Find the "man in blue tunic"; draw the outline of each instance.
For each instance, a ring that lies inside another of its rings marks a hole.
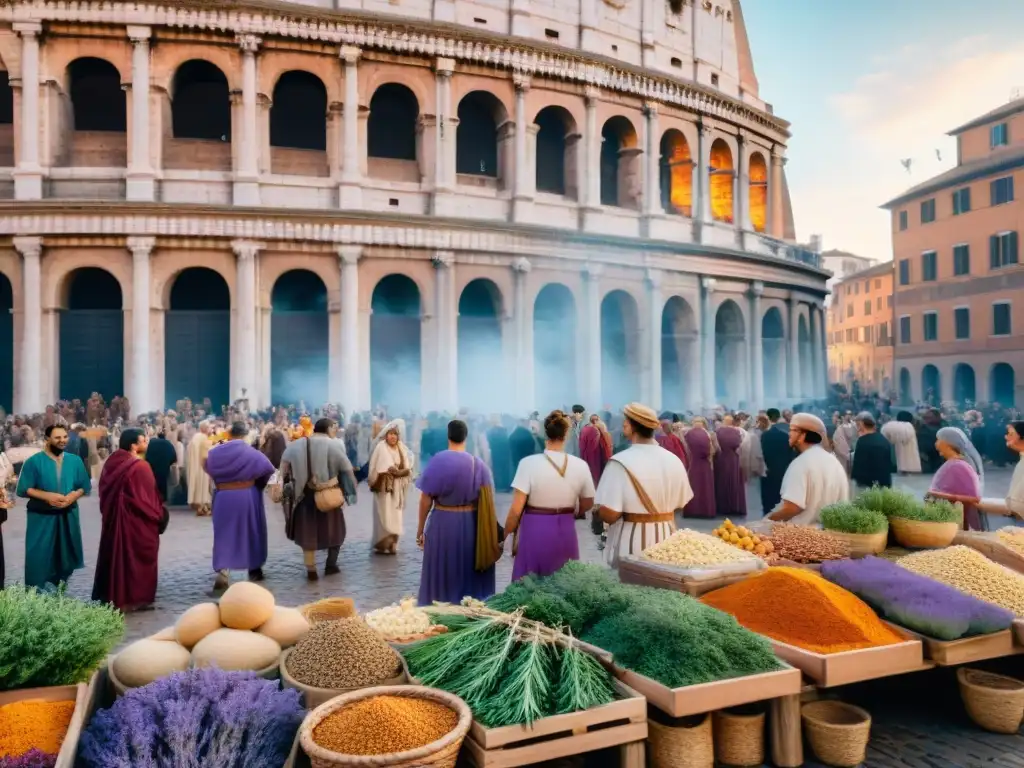
[[[48,584],[55,586],[68,580],[74,570],[84,568],[83,549],[77,500],[91,491],[90,477],[80,457],[65,451],[68,441],[68,433],[65,427],[53,424],[45,429],[46,444],[44,450],[28,458],[23,465],[17,488],[17,496],[28,499],[27,508],[25,582],[27,586],[43,588]]]

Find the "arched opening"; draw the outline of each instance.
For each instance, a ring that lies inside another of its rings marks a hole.
[[[10,279],[4,274],[0,273],[0,406],[8,413],[12,413],[13,403],[14,362],[13,289]]]
[[[502,408],[507,401],[506,397],[508,378],[505,374],[501,331],[502,299],[499,289],[490,279],[477,278],[468,283],[460,295],[458,309],[458,376],[460,405],[475,410],[494,410]]]
[[[576,380],[576,354],[574,341],[576,337],[576,311],[574,297],[569,288],[559,283],[551,283],[544,286],[535,298],[533,316],[534,371],[535,402],[538,408],[544,410],[564,407],[579,395]]]
[[[675,129],[670,129],[663,134],[661,141],[660,184],[662,207],[668,213],[690,217],[692,213],[693,164],[689,146],[683,134]]]
[[[123,300],[120,282],[106,269],[85,266],[70,273],[65,282],[63,307],[60,315],[59,398],[66,400],[79,399],[85,401],[96,391],[108,402],[114,397],[124,394]]]
[[[600,196],[602,205],[635,209],[639,208],[640,153],[636,132],[631,122],[623,116],[615,116],[606,121],[602,129],[602,142],[600,156]]]
[[[330,175],[326,150],[327,146],[327,90],[320,78],[306,71],[292,70],[282,74],[274,87],[270,112],[271,169],[273,173],[324,177]]]
[[[898,391],[899,402],[903,404],[913,404],[912,381],[910,371],[905,367],[900,369],[899,374],[899,393]]]
[[[232,135],[230,94],[227,78],[219,68],[204,60],[194,59],[183,63],[176,72],[172,83],[171,104],[172,138],[164,141],[164,167],[178,169],[195,168],[210,170],[230,171],[232,167],[230,146]]]
[[[771,307],[763,314],[761,332],[763,349],[762,356],[763,378],[764,393],[766,397],[777,402],[786,397],[785,364],[786,357],[784,324],[780,310],[776,307]]]
[[[541,110],[534,119],[537,129],[535,158],[537,191],[561,195],[577,200],[577,164],[576,153],[579,146],[576,124],[569,112],[560,106],[550,106]]]
[[[409,277],[399,274],[390,274],[381,279],[374,288],[371,299],[370,338],[370,361],[371,399],[374,404],[386,405],[391,413],[418,412],[421,404],[421,331],[422,319],[421,296],[417,284]]]
[[[671,296],[663,307],[661,321],[661,381],[662,401],[668,408],[683,412],[693,399],[695,381],[694,376],[699,369],[699,338],[694,311],[688,302],[679,296]]]
[[[992,366],[989,376],[990,403],[999,403],[1006,407],[1011,408],[1016,406],[1016,395],[1015,372],[1012,366],[1001,361]]]
[[[170,289],[168,308],[165,317],[165,406],[173,409],[178,401],[187,398],[197,405],[209,398],[212,413],[219,414],[222,407],[230,404],[231,318],[231,300],[229,287],[220,273],[206,267],[194,267],[183,270],[175,277]]]
[[[732,151],[727,143],[722,139],[716,139],[710,149],[709,186],[712,217],[715,221],[730,223],[734,222],[734,179],[735,175]]]
[[[602,402],[616,408],[638,399],[640,395],[640,367],[639,352],[640,348],[639,313],[636,300],[624,290],[614,290],[606,295],[601,304]]]
[[[806,316],[800,314],[798,322],[798,361],[793,362],[798,365],[798,379],[800,383],[800,394],[807,397],[813,393],[814,370],[813,357],[813,347]],[[863,371],[859,374],[863,383],[864,375]]]
[[[719,402],[730,407],[737,407],[746,396],[746,355],[745,324],[742,312],[737,304],[729,298],[720,305],[715,316],[715,343],[716,347],[715,362],[716,395]]]
[[[308,408],[318,408],[328,401],[328,379],[330,342],[327,288],[319,276],[308,270],[297,269],[283,273],[274,284],[271,296],[271,402],[277,404],[297,404],[302,400]]]
[[[15,166],[14,147],[13,112],[14,108],[13,101],[13,91],[10,84],[8,71],[0,71],[0,167],[11,167]]]
[[[768,189],[768,169],[764,156],[758,152],[753,152],[749,160],[749,179],[748,194],[749,216],[751,225],[754,231],[761,232],[766,232]]]
[[[419,106],[416,96],[408,87],[399,83],[386,83],[377,88],[370,101],[370,110],[367,129],[367,149],[369,158],[383,159],[399,161],[417,161],[417,125],[419,117]]]
[[[68,88],[71,104],[72,125],[63,148],[62,166],[125,167],[127,162],[126,125],[126,93],[122,90],[120,72],[108,61],[90,56],[71,61],[67,69]]]
[[[504,142],[499,137],[499,129],[506,121],[506,110],[494,94],[483,91],[473,91],[463,97],[458,106],[458,125],[456,135],[456,173],[462,175],[499,179],[503,177],[503,165],[500,158],[499,144]]]
[[[940,372],[937,367],[931,364],[926,364],[922,370],[922,400],[926,403],[933,405],[938,405],[941,401],[942,396]]]
[[[960,406],[973,407],[976,401],[976,384],[975,373],[971,365],[963,363],[955,365],[954,372],[954,398]]]

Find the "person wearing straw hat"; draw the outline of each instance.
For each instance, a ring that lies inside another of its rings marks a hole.
[[[781,490],[781,504],[765,519],[776,522],[788,522],[800,525],[818,525],[820,509],[828,505],[848,500],[850,493],[850,483],[845,470],[839,460],[822,446],[827,437],[826,427],[820,418],[808,413],[797,413],[790,420],[789,445],[800,454],[790,464],[783,478]]]
[[[684,508],[693,496],[685,466],[678,457],[661,447],[655,439],[655,432],[661,426],[657,414],[649,407],[632,402],[623,409],[623,436],[630,442],[630,447],[614,455],[608,463],[596,491],[595,505],[602,520],[609,525],[606,559],[612,567],[617,567],[621,556],[638,555],[646,548],[664,540],[675,530],[675,512]]]

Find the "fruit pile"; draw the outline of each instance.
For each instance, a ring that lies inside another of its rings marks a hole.
[[[720,527],[713,530],[712,534],[725,542],[756,555],[767,558],[774,552],[774,546],[770,538],[759,536],[743,526],[737,526],[727,518]]]

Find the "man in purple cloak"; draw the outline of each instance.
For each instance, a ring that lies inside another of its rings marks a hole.
[[[212,509],[214,534],[213,567],[217,574],[214,591],[225,590],[229,584],[231,570],[248,570],[250,581],[262,581],[264,577],[262,569],[268,554],[267,525],[263,494],[267,482],[275,470],[273,465],[266,456],[248,443],[249,427],[243,422],[234,422],[230,428],[228,441],[211,449],[203,463],[205,471],[213,480],[215,487]]]

